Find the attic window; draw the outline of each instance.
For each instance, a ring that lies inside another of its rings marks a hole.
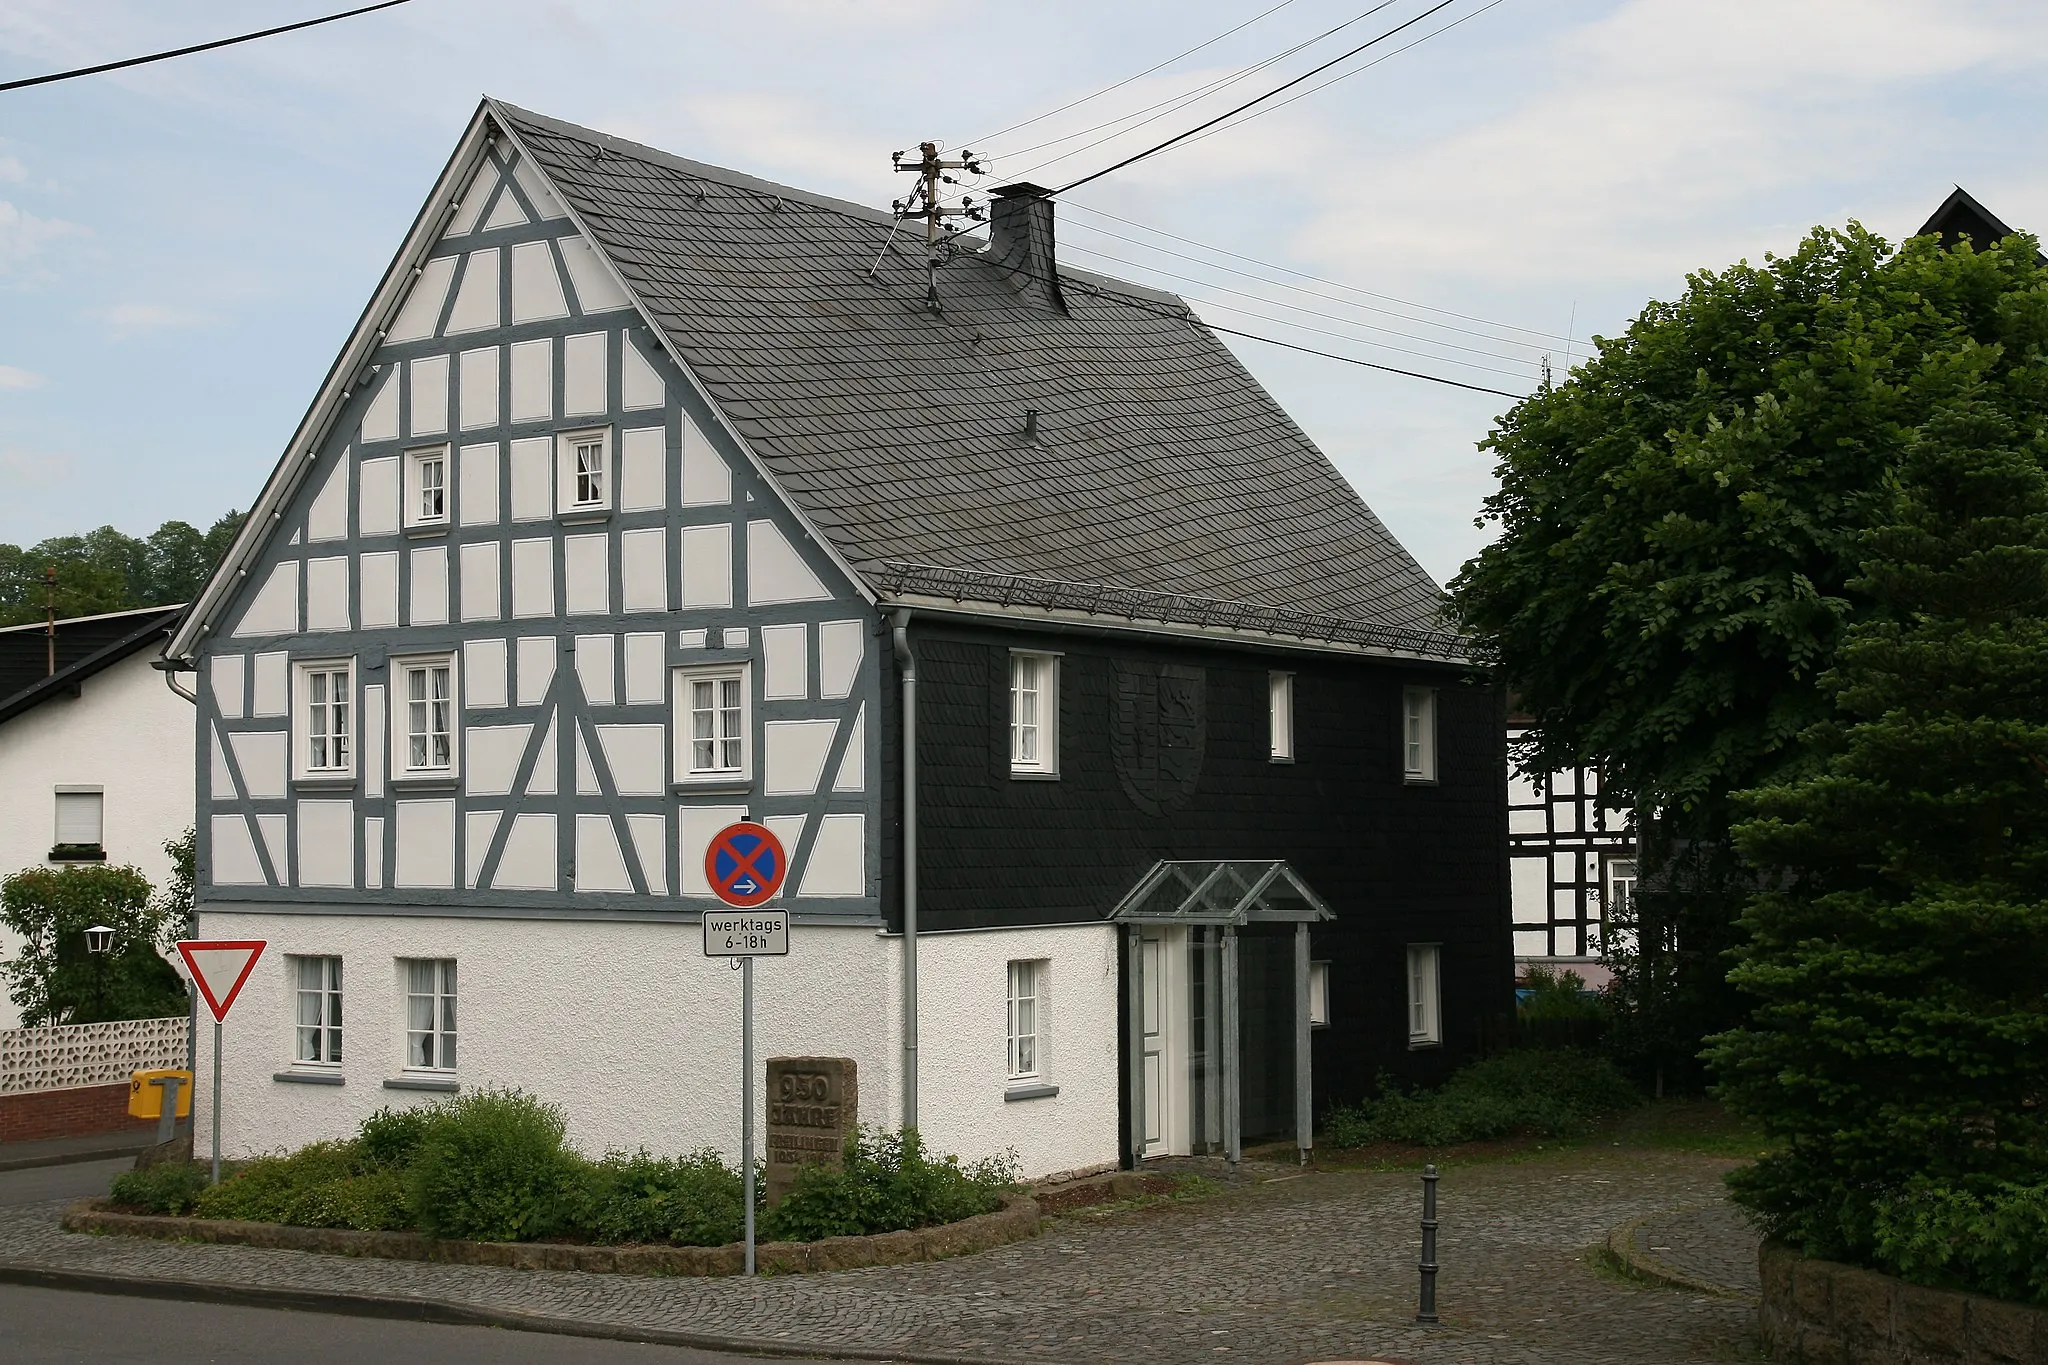
[[[607,511],[612,507],[613,484],[609,428],[561,434],[558,438],[557,461],[558,509],[564,513],[585,513]]]

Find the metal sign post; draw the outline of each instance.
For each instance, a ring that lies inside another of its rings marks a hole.
[[[220,1147],[222,1080],[222,1024],[268,942],[258,940],[212,941],[191,940],[178,942],[176,946],[215,1021],[213,1058],[211,1184],[219,1185],[221,1164]]]
[[[778,838],[767,827],[744,820],[720,831],[710,842],[705,861],[707,879],[715,895],[737,911],[706,913],[703,918],[703,953],[708,958],[735,958],[742,975],[742,1110],[741,1159],[743,1178],[745,1275],[756,1274],[754,1123],[753,959],[757,955],[788,955],[788,910],[764,906],[781,889],[787,870],[787,854]]]

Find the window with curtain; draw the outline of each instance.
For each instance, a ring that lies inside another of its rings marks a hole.
[[[295,1060],[300,1063],[334,1065],[342,1061],[342,959],[338,956],[300,956],[292,959],[296,977],[296,1033]]]
[[[1042,981],[1040,961],[1013,961],[1008,964],[1008,1042],[1007,1075],[1012,1080],[1034,1079],[1040,1075],[1040,1004]]]
[[[456,961],[452,959],[410,959],[404,961],[407,993],[406,1069],[414,1070],[455,1070],[457,1054]]]

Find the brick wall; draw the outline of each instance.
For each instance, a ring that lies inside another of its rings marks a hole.
[[[0,1143],[103,1134],[154,1134],[157,1121],[132,1119],[127,1113],[129,1085],[125,1083],[0,1095]]]

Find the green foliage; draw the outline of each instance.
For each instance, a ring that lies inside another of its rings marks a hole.
[[[407,1178],[408,1205],[418,1230],[436,1237],[500,1241],[532,1240],[558,1230],[568,1221],[582,1185],[584,1161],[565,1145],[565,1116],[562,1109],[512,1088],[466,1092],[434,1110],[435,1118],[420,1139]]]
[[[1605,1009],[1599,996],[1587,990],[1583,976],[1571,970],[1559,971],[1537,963],[1527,970],[1522,984],[1529,994],[1524,998],[1518,994],[1517,1015],[1526,1020],[1598,1020],[1605,1017]]]
[[[207,1188],[210,1177],[206,1168],[191,1162],[164,1162],[149,1167],[121,1172],[114,1178],[110,1191],[111,1198],[117,1205],[149,1214],[181,1216],[190,1213]]]
[[[1731,853],[1732,792],[1787,779],[1803,757],[1801,735],[1830,714],[1830,697],[1819,684],[1848,628],[1872,613],[1871,589],[1859,582],[1864,529],[1874,523],[1911,434],[1954,397],[1940,376],[1959,363],[1981,368],[1987,403],[2027,430],[2046,417],[2040,357],[2048,348],[2043,268],[2027,236],[1980,253],[1916,238],[1897,249],[1853,224],[1843,231],[1817,230],[1791,256],[1694,275],[1676,303],[1653,303],[1565,382],[1516,405],[1485,444],[1497,454],[1500,488],[1484,509],[1501,533],[1452,583],[1453,613],[1538,725],[1518,761],[1535,771],[1598,763],[1610,802],[1658,816],[1644,853],[1647,871],[1689,849],[1687,875],[1660,898],[1642,896],[1643,933],[1613,943],[1619,1038],[1647,1065],[1680,1065],[1703,1034],[1739,1021],[1742,1001],[1725,993],[1725,950],[1740,940],[1730,925],[1751,888]]]
[[[636,1243],[668,1242],[683,1245],[718,1246],[740,1240],[744,1232],[744,1187],[741,1173],[725,1165],[717,1152],[708,1149],[680,1158],[656,1158],[643,1148],[634,1153],[611,1152],[588,1169],[582,1206],[575,1219],[580,1230],[597,1242]]]
[[[82,536],[53,537],[27,549],[0,543],[0,626],[43,620],[48,609],[44,570],[57,570],[56,613],[61,618],[190,601],[230,545],[244,518],[232,510],[203,533],[183,521],[167,521],[145,539],[132,538],[107,525]]]
[[[76,1024],[185,1014],[189,1008],[186,986],[158,949],[168,949],[177,928],[152,900],[150,882],[134,867],[100,865],[26,869],[0,880],[0,921],[23,940],[16,959],[0,965],[0,973],[25,1026],[59,1023]],[[107,953],[89,953],[84,930],[100,923],[115,929],[114,947]]]
[[[1968,1192],[1931,1181],[1916,1181],[1899,1195],[1877,1204],[1872,1221],[1873,1264],[1902,1278],[1935,1287],[1963,1289],[2009,1300],[2048,1306],[2048,1184],[1989,1183],[1981,1192]]]
[[[1939,403],[1904,438],[1899,472],[1886,484],[1886,518],[1861,542],[1866,560],[1859,584],[1878,609],[1849,630],[1825,686],[1835,712],[1807,736],[1816,757],[1807,770],[1749,794],[1737,844],[1773,889],[1757,897],[1742,922],[1751,937],[1733,979],[1757,1000],[1752,1025],[1718,1038],[1714,1056],[1728,1104],[1764,1125],[1776,1150],[1733,1180],[1735,1194],[1772,1233],[1834,1258],[1968,1270],[1967,1258],[1944,1264],[1929,1248],[1942,1227],[2038,1227],[2036,1191],[2048,1175],[2048,1007],[2041,984],[2048,979],[2048,442],[2041,419],[2048,364],[2013,365],[1993,346],[1930,361],[1916,383]],[[2048,286],[1998,302],[2011,313],[2048,318]],[[2045,1248],[2037,1241],[1993,1273],[2005,1284]]]
[[[367,1159],[376,1165],[397,1168],[410,1166],[426,1136],[441,1116],[440,1108],[431,1105],[399,1109],[384,1107],[364,1119],[359,1128],[358,1140]]]
[[[963,1165],[956,1157],[930,1158],[914,1128],[894,1132],[864,1129],[846,1142],[843,1168],[815,1165],[801,1168],[790,1191],[767,1215],[762,1229],[770,1239],[808,1241],[834,1236],[867,1234],[938,1225],[997,1210],[1004,1195],[1016,1187],[1016,1162],[1012,1153]]]
[[[357,1141],[319,1142],[287,1154],[264,1155],[241,1165],[218,1186],[201,1192],[193,1211],[198,1217],[286,1223],[300,1226],[385,1230],[401,1229],[409,1225],[401,1172],[371,1162]]]
[[[1355,1106],[1333,1105],[1324,1118],[1326,1139],[1335,1147],[1360,1147],[1384,1141],[1435,1147],[1518,1135],[1565,1136],[1584,1132],[1593,1118],[1639,1104],[1641,1096],[1607,1059],[1587,1053],[1560,1049],[1521,1049],[1497,1054],[1461,1068],[1437,1091],[1406,1092],[1382,1078],[1378,1093]]]
[[[189,825],[183,834],[162,844],[162,849],[172,862],[169,883],[158,890],[152,909],[160,920],[162,936],[169,942],[197,936],[196,895],[196,831]]]

